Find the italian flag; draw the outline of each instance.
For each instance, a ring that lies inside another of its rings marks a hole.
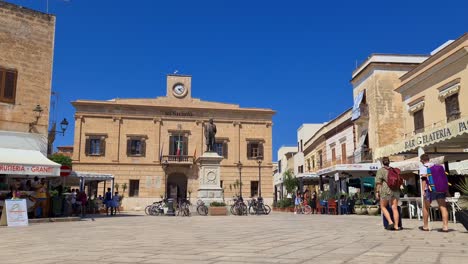
[[[179,156],[181,155],[181,141],[178,141],[177,144],[177,150],[176,155]]]

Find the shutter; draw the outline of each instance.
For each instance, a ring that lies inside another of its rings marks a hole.
[[[90,153],[90,138],[86,138],[85,147],[85,155],[89,155]]]
[[[131,156],[132,152],[131,154],[131,139],[127,139],[127,151],[126,149],[127,156]]]
[[[223,144],[223,156],[226,160],[228,157],[228,144],[229,143],[225,142]]]
[[[142,139],[141,142],[141,156],[145,157],[146,155],[146,140]]]
[[[247,158],[252,158],[251,153],[252,152],[251,149],[252,147],[250,142],[248,143],[247,144]]]
[[[259,156],[263,157],[261,158],[264,159],[264,154],[263,156],[264,150],[264,148],[263,143],[259,143]]]
[[[188,154],[188,137],[185,137],[184,135],[183,140],[183,144],[182,155],[187,156]]]
[[[100,149],[101,153],[100,154],[101,156],[105,156],[105,150],[106,142],[104,137],[103,136],[100,140]]]
[[[169,155],[175,155],[174,146],[175,143],[174,136],[170,136],[170,142],[169,151]]]

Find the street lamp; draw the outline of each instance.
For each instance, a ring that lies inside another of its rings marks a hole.
[[[241,161],[240,161],[236,164],[239,171],[239,175],[240,187],[240,198],[242,201],[242,179],[241,174],[243,163],[242,165]]]
[[[167,201],[168,210],[166,215],[171,216],[175,216],[175,212],[174,207],[173,200],[172,198],[168,198],[167,194],[168,184],[167,170],[169,166],[169,164],[167,160],[166,160],[162,163],[162,167],[164,171],[165,177],[165,197]]]
[[[263,199],[261,195],[261,166],[263,158],[262,156],[257,156],[257,161],[259,169],[259,177],[258,194],[258,199],[257,210],[257,214],[259,214],[260,210],[261,209],[262,209],[262,213],[264,213],[263,208],[264,208],[263,203]]]

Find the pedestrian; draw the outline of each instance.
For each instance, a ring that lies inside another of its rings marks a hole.
[[[383,157],[382,161],[383,167],[378,170],[376,174],[376,188],[375,196],[377,200],[380,200],[380,207],[382,212],[384,216],[388,222],[387,230],[400,230],[399,225],[399,221],[398,202],[400,195],[400,187],[402,183],[399,173],[400,173],[399,169],[390,167],[390,161],[388,157]],[[390,205],[393,215],[393,220],[387,208]]]
[[[313,192],[311,196],[311,205],[310,205],[312,210],[312,214],[318,213],[317,212],[317,196],[316,191],[313,191]]]
[[[77,194],[76,189],[72,189],[71,192],[71,202],[72,210],[72,214],[75,214],[77,207],[77,198],[76,200]]]
[[[297,214],[299,212],[301,205],[301,195],[299,191],[297,191],[295,201],[295,210],[294,214]]]
[[[425,231],[430,231],[428,223],[429,219],[429,212],[431,204],[433,200],[437,200],[438,206],[442,216],[443,227],[438,232],[449,232],[448,227],[448,212],[445,198],[450,195],[448,191],[448,180],[445,171],[444,167],[438,164],[431,163],[430,159],[428,154],[422,154],[420,158],[422,165],[419,171],[424,192],[423,221],[423,226],[418,229]]]
[[[118,193],[119,192],[115,192],[114,196],[112,198],[112,206],[114,210],[114,215],[118,214],[117,213],[118,210],[120,214],[119,206],[120,208],[120,197]]]
[[[106,215],[109,216],[109,207],[111,211],[111,217],[114,214],[112,204],[112,195],[111,188],[108,188],[106,193],[105,194],[104,203],[106,207]]]
[[[87,196],[84,190],[82,190],[78,192],[77,197],[77,203],[80,209],[81,216],[84,217],[86,213],[87,197]]]

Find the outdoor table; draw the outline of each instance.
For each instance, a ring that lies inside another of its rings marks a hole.
[[[458,207],[458,203],[457,203],[459,199],[460,198],[451,197],[447,197],[446,200],[446,202],[450,204],[452,209],[453,223],[456,223],[456,207]]]
[[[405,198],[400,198],[400,201],[404,202],[408,202],[408,205],[412,204],[410,203],[415,203],[416,205],[416,213],[418,217],[418,220],[421,220],[421,216],[419,212],[422,212],[422,206],[420,206],[421,201],[421,197],[403,197]],[[450,204],[452,209],[453,222],[456,223],[456,217],[455,217],[457,202],[458,202],[458,198],[450,197],[446,197],[446,202]],[[408,207],[408,211],[410,219],[412,219],[411,209],[409,205]]]

